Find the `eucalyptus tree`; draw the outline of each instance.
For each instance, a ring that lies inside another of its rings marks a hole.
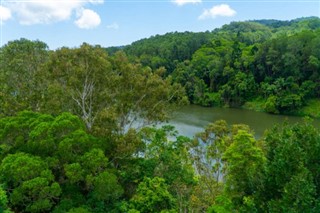
[[[50,55],[50,59],[46,67],[48,71],[47,75],[50,80],[50,84],[46,94],[46,109],[50,112],[56,113],[63,111],[69,111],[76,114],[82,118],[86,125],[87,129],[98,132],[108,125],[108,128],[124,133],[131,127],[139,122],[143,124],[159,121],[165,121],[168,117],[168,113],[175,106],[186,102],[183,88],[177,84],[173,84],[170,78],[163,80],[157,73],[139,64],[133,64],[129,62],[125,54],[118,52],[113,57],[109,57],[103,48],[96,46],[91,46],[87,44],[83,44],[80,48],[71,49],[67,48],[62,48],[54,52]]]
[[[41,67],[48,59],[48,53],[49,55],[48,47],[44,42],[38,41],[32,41],[25,39],[18,40],[12,41],[3,46],[0,50],[0,114],[8,115],[12,115],[21,110],[26,109],[39,111],[41,107],[42,93],[44,86],[37,78],[41,71]]]

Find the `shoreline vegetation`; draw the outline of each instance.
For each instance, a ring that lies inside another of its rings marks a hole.
[[[299,109],[290,113],[285,113],[281,115],[289,115],[303,117],[308,117],[318,119],[320,118],[320,99],[311,99],[307,101],[306,105]],[[265,107],[266,102],[265,100],[257,99],[256,100],[248,101],[240,108],[256,111],[259,112],[266,112]]]

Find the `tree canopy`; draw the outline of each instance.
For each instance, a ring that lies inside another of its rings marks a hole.
[[[316,113],[303,112],[303,108],[314,100],[319,100],[319,75],[320,71],[319,38],[320,20],[316,16],[288,21],[268,20],[255,20],[243,22],[233,22],[210,32],[198,33],[185,32],[181,33],[170,33],[160,36],[160,35],[140,40],[122,48],[132,61],[138,61],[143,65],[153,68],[165,67],[166,71],[163,76],[171,75],[174,82],[180,83],[185,89],[190,102],[196,104],[204,106],[220,106],[239,107],[243,106],[276,114],[307,114],[312,116]]]

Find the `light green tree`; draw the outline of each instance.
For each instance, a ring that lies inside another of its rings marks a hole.
[[[249,197],[255,196],[255,194],[258,190],[262,190],[264,173],[265,172],[266,158],[263,151],[257,142],[254,138],[253,135],[244,130],[239,130],[234,136],[231,144],[227,149],[223,155],[224,166],[225,172],[225,179],[226,183],[225,188],[225,192],[230,198],[236,207],[237,208],[242,205],[245,204],[248,199],[253,199]]]
[[[6,191],[2,188],[4,187],[0,186],[0,212],[3,213],[11,213],[11,212],[8,207],[8,199],[6,193]]]
[[[164,178],[155,177],[153,178],[145,178],[143,182],[140,183],[135,194],[130,201],[132,208],[137,210],[142,213],[153,212],[157,212],[170,211],[175,209],[175,201],[173,196],[169,193],[167,184],[166,184]]]

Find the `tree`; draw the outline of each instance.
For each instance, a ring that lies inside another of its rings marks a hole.
[[[319,186],[318,179],[320,175],[319,168],[319,160],[320,140],[319,131],[309,122],[304,122],[306,123],[291,125],[285,124],[280,128],[279,126],[275,127],[266,134],[267,156],[267,162],[265,184],[265,190],[261,192],[261,200],[264,200],[272,211],[281,206],[279,211],[290,211],[294,212],[307,211],[312,212],[313,210],[317,211],[317,194],[319,191]],[[267,205],[264,209],[268,209]]]
[[[269,211],[276,212],[303,212],[307,211],[310,212],[314,212],[311,210],[319,211],[314,207],[316,204],[316,187],[313,182],[313,178],[311,173],[305,168],[301,168],[301,170],[296,175],[292,176],[290,181],[285,184],[282,197],[281,199],[274,199],[269,202]]]
[[[80,48],[73,49],[65,48],[55,51],[51,56],[47,66],[49,71],[48,76],[51,82],[46,95],[47,99],[46,108],[48,112],[59,113],[62,111],[70,111],[82,118],[86,125],[87,129],[100,135],[104,130],[108,129],[109,131],[103,134],[108,135],[115,132],[123,133],[135,124],[136,126],[140,121],[143,126],[152,122],[163,121],[168,118],[168,113],[176,106],[187,102],[186,101],[183,88],[177,84],[174,84],[170,78],[164,80],[148,68],[143,67],[139,64],[131,64],[124,53],[118,52],[112,57],[108,57],[105,51],[100,46],[91,46],[87,44],[83,44]]]
[[[1,146],[0,158],[2,162],[0,165],[0,181],[6,185],[8,196],[10,201],[9,205],[16,211],[39,212],[66,212],[73,208],[77,208],[85,204],[94,211],[97,211],[98,207],[104,211],[109,211],[122,195],[123,190],[118,182],[118,178],[111,164],[105,154],[107,147],[103,142],[85,132],[86,128],[82,121],[76,116],[69,113],[64,113],[56,117],[45,114],[30,112],[20,112],[17,116],[7,117],[0,120],[0,136]]]
[[[50,80],[48,89],[46,93],[46,111],[55,113],[56,114],[65,111],[69,111],[78,115],[82,118],[89,130],[91,129],[100,112],[105,109],[109,109],[113,103],[113,95],[110,87],[114,86],[114,76],[111,70],[111,65],[107,58],[106,52],[98,46],[94,47],[84,43],[80,48],[73,49],[65,48],[57,50],[50,55],[50,59],[43,74]]]
[[[213,123],[208,124],[204,132],[198,133],[195,137],[193,142],[193,146],[191,150],[192,155],[191,156],[194,162],[195,171],[198,176],[198,182],[194,190],[192,195],[191,202],[192,207],[200,211],[207,209],[213,203],[215,198],[222,192],[223,186],[222,182],[223,180],[223,169],[222,156],[227,147],[230,145],[231,141],[228,135],[231,133],[229,127],[225,121],[220,120]]]
[[[123,49],[126,54],[134,58],[138,58],[144,66],[148,66],[154,69],[162,67],[166,67],[166,72],[164,76],[168,76],[176,68],[177,62],[181,62],[185,60],[190,60],[193,53],[203,45],[209,41],[211,37],[211,33],[207,32],[194,33],[190,32],[178,32],[168,33],[164,35],[156,35],[146,39],[142,39],[138,41],[134,42],[130,45],[124,47]]]
[[[6,193],[6,191],[2,188],[4,187],[0,186],[0,212],[5,213],[11,213],[11,212],[8,207],[8,199]]]
[[[0,53],[0,115],[14,115],[16,112],[27,109],[37,111],[41,111],[41,106],[43,91],[45,87],[38,78],[42,66],[48,59],[49,52],[46,44],[40,41],[32,41],[25,39],[12,41],[2,47]]]
[[[223,156],[225,171],[225,178],[226,180],[225,191],[231,199],[237,209],[238,207],[245,203],[245,199],[251,196],[255,196],[255,193],[263,187],[263,183],[262,181],[265,169],[266,159],[262,150],[258,143],[254,139],[253,135],[244,130],[240,130],[234,135],[233,142],[227,149]]]
[[[153,161],[153,176],[163,178],[168,186],[169,192],[175,197],[177,202],[176,205],[180,211],[187,211],[190,207],[189,201],[192,190],[196,184],[194,170],[192,166],[192,162],[190,159],[190,139],[183,136],[179,136],[172,126],[164,126],[158,129],[152,128],[146,128],[142,130],[142,134],[143,140],[146,146],[144,153],[142,152],[145,156],[144,156],[147,161]]]
[[[225,204],[231,202],[235,207],[237,205],[234,199],[236,197],[234,193],[226,194],[223,193],[228,190],[226,183],[230,183],[229,187],[236,190],[237,186],[233,187],[231,181],[237,181],[233,175],[236,174],[230,174],[229,163],[226,158],[226,155],[237,146],[241,143],[238,139],[240,132],[245,132],[250,139],[248,143],[252,143],[253,136],[249,133],[250,131],[249,127],[245,125],[237,125],[229,126],[225,121],[221,120],[209,124],[205,129],[205,131],[197,134],[194,140],[194,146],[191,151],[195,169],[198,176],[198,183],[192,195],[192,205],[200,211],[207,209],[213,204],[217,206],[221,203]],[[237,153],[238,149],[233,151],[237,154],[240,162],[240,156],[242,156],[244,162],[245,160],[246,154]],[[245,161],[242,166],[246,166]]]
[[[14,208],[20,211],[35,212],[41,212],[50,210],[58,199],[61,193],[60,185],[55,181],[52,173],[45,162],[38,157],[36,157],[23,153],[18,153],[12,154],[4,158],[0,166],[1,176],[1,181],[7,185],[12,191],[9,196],[10,202]]]
[[[195,161],[195,165],[198,173],[202,176],[211,177],[215,179],[217,183],[222,180],[223,174],[222,168],[223,166],[222,160],[222,156],[231,142],[230,137],[229,139],[230,130],[226,122],[222,120],[214,122],[216,123],[211,123],[206,127],[204,132],[197,134],[194,141],[197,146],[195,149],[195,153],[194,157],[199,159]]]
[[[153,212],[160,212],[174,210],[175,208],[175,201],[173,196],[169,193],[168,188],[163,178],[155,177],[151,179],[146,177],[143,182],[140,183],[135,194],[130,201],[132,208],[137,210],[142,213]]]

